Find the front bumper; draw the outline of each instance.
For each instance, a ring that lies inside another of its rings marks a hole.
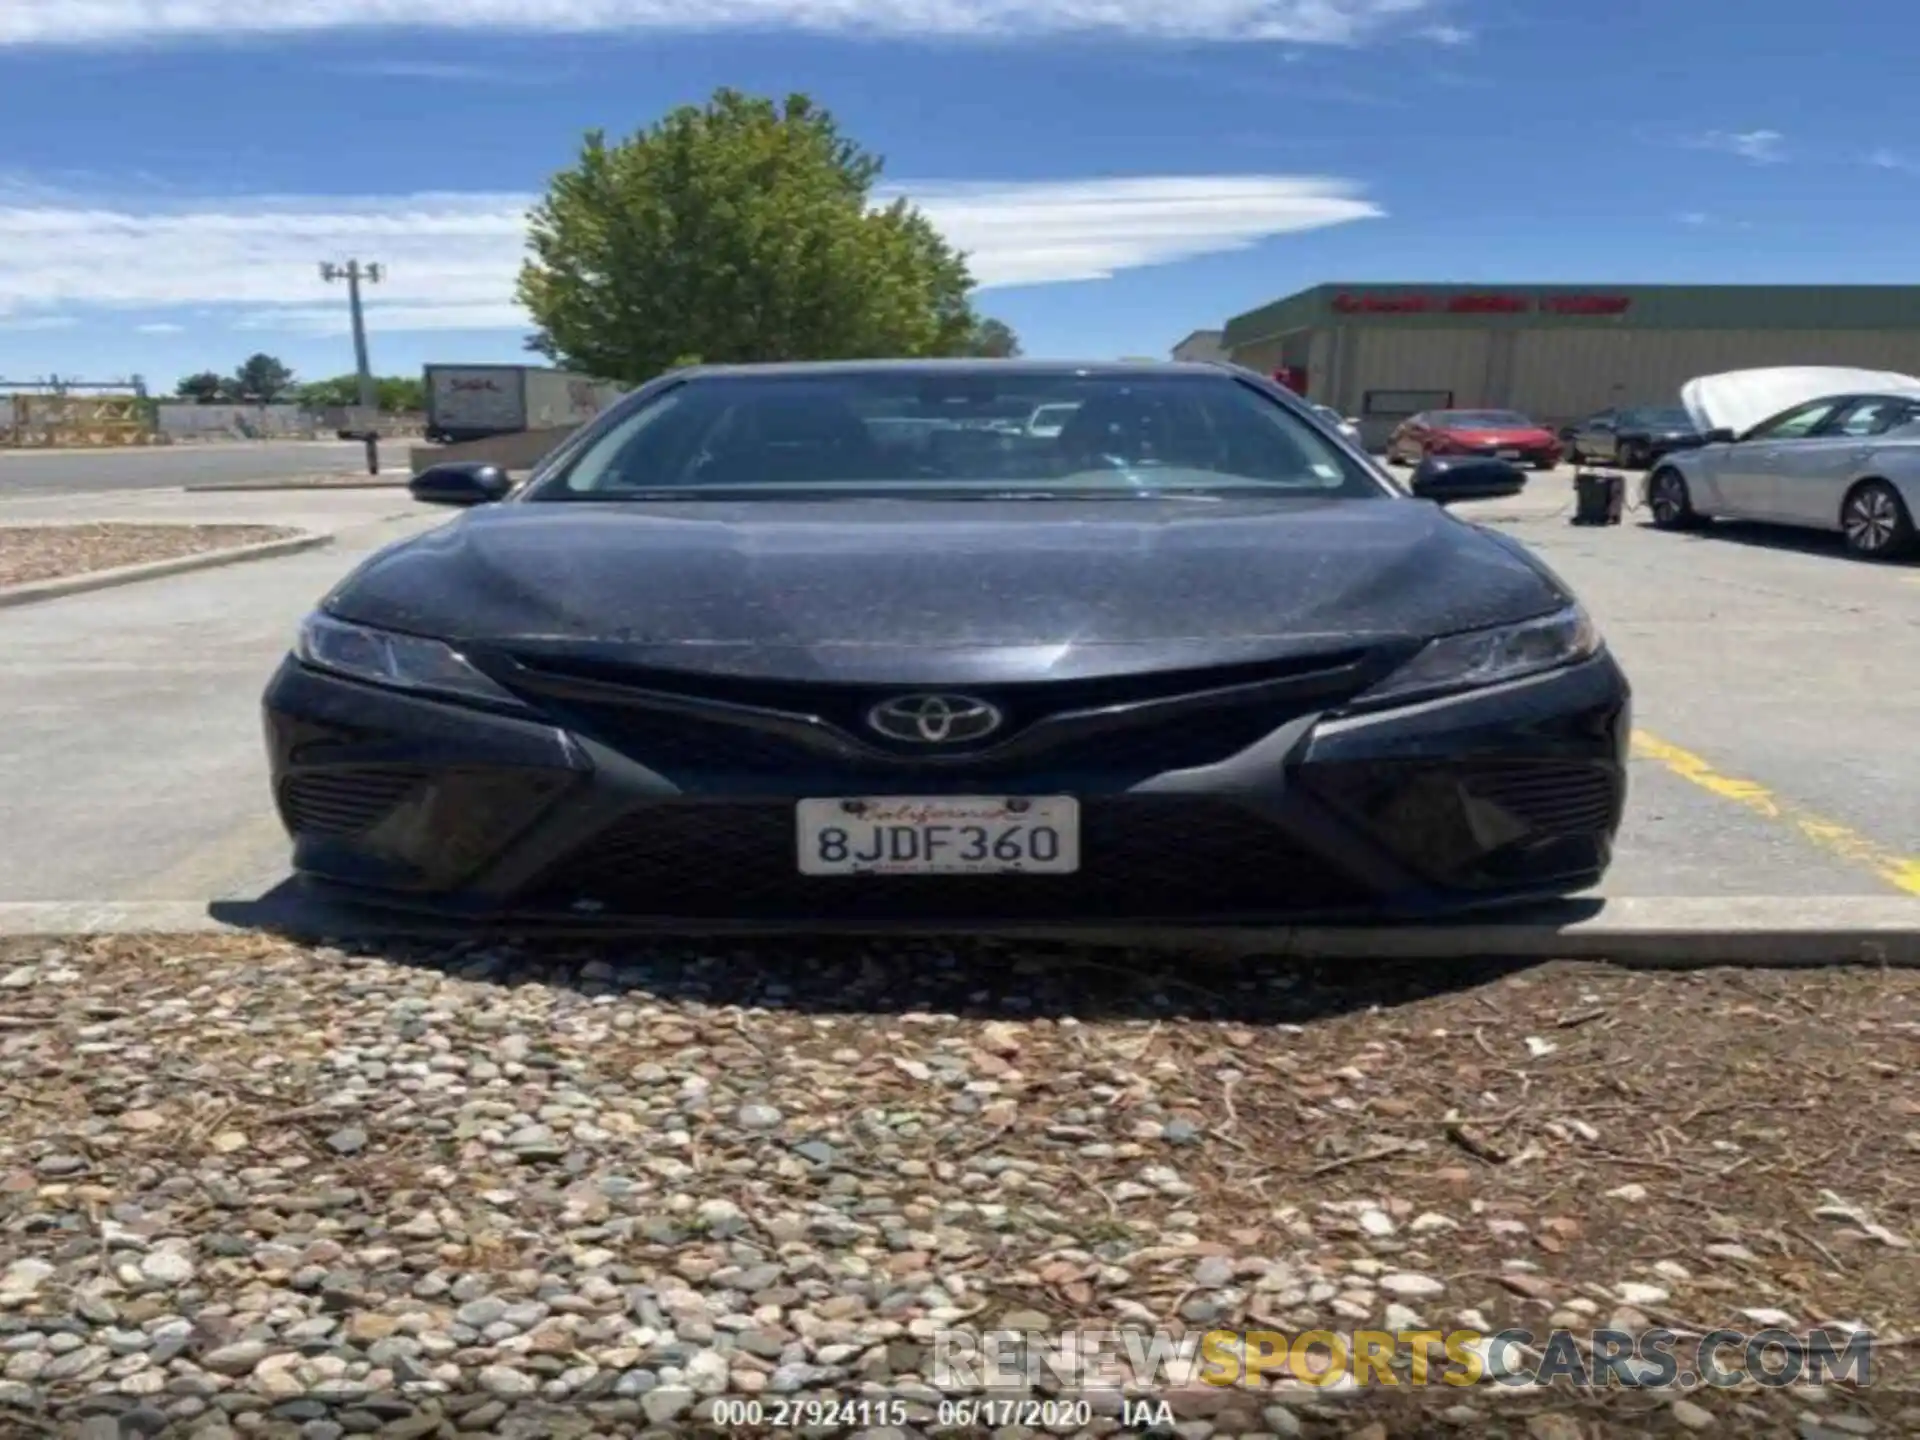
[[[1703,438],[1696,436],[1658,436],[1648,440],[1645,449],[1650,464],[1669,455],[1702,448],[1705,443]]]
[[[1498,458],[1503,457],[1513,458],[1526,463],[1545,466],[1558,464],[1564,452],[1558,442],[1548,445],[1494,445],[1433,447],[1432,454],[1444,457]]]
[[[626,728],[584,730],[366,686],[284,661],[264,696],[274,800],[294,841],[293,866],[303,876],[377,903],[458,918],[712,929],[909,928],[1376,923],[1567,895],[1595,884],[1607,868],[1624,801],[1631,696],[1616,663],[1605,653],[1578,666],[1461,697],[1328,722],[1315,713],[1187,724],[1178,739],[1110,738],[1017,771],[893,770],[883,778],[825,755],[802,762],[769,738],[730,729],[726,744],[657,714]],[[794,802],[804,796],[1073,794],[1080,800],[1082,868],[1072,875],[817,877],[798,873]]]

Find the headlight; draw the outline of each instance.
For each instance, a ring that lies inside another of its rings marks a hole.
[[[1554,614],[1518,624],[1441,637],[1430,642],[1409,661],[1359,698],[1367,702],[1417,693],[1460,690],[1497,684],[1584,660],[1599,651],[1601,641],[1595,626],[1581,607],[1574,604]]]
[[[315,612],[303,621],[295,645],[295,654],[303,663],[341,675],[390,687],[449,695],[496,705],[521,707],[522,701],[471,666],[460,654],[442,642],[354,625]]]

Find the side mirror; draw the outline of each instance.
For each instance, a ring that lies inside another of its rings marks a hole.
[[[494,464],[479,462],[447,462],[430,467],[413,478],[408,485],[412,498],[423,503],[464,507],[497,502],[511,492],[513,483],[506,471]]]
[[[1430,457],[1417,468],[1411,480],[1411,491],[1414,496],[1444,505],[1472,500],[1506,498],[1521,493],[1525,487],[1527,476],[1518,467],[1498,459],[1471,457],[1456,458]]]
[[[1714,428],[1705,432],[1703,436],[1704,442],[1710,444],[1721,444],[1732,443],[1738,438],[1733,430],[1725,428]]]

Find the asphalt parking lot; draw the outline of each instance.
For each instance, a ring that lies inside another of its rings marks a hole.
[[[1632,513],[1618,529],[1572,528],[1569,475],[1535,476],[1525,497],[1473,507],[1534,547],[1583,595],[1635,683],[1638,738],[1628,819],[1606,896],[1920,896],[1920,566],[1866,566],[1819,539],[1727,526],[1697,537],[1656,533]],[[88,517],[266,519],[337,531],[333,546],[291,557],[158,580],[0,612],[0,787],[0,902],[204,902],[261,895],[284,876],[284,844],[266,797],[257,694],[305,610],[357,559],[388,540],[440,521],[391,491],[181,497],[154,491],[75,503]],[[0,499],[0,519],[47,517],[48,500]]]
[[[363,444],[328,441],[224,441],[119,450],[0,450],[0,501],[22,496],[54,496],[180,487],[184,484],[351,472],[365,469]],[[382,443],[383,465],[405,460],[408,441]]]

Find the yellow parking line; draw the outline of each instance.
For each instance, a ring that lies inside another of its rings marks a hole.
[[[1763,816],[1794,827],[1807,840],[1843,861],[1866,868],[1897,889],[1920,897],[1920,859],[1891,853],[1847,826],[1817,816],[1783,800],[1758,783],[1718,773],[1705,759],[1637,729],[1632,736],[1635,755],[1658,763],[1672,773],[1713,794]]]

